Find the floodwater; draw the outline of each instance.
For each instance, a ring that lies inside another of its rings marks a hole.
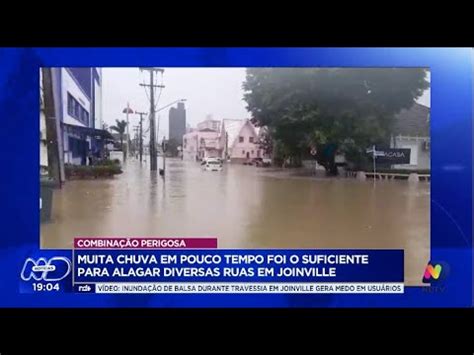
[[[358,248],[405,249],[405,282],[409,285],[420,285],[424,268],[429,259],[430,237],[429,207],[430,203],[430,184],[425,182],[413,183],[406,181],[364,181],[348,178],[321,178],[294,176],[287,171],[248,166],[227,164],[221,172],[204,172],[198,163],[182,161],[178,159],[166,159],[166,178],[149,173],[149,162],[141,164],[136,159],[130,159],[124,166],[124,173],[112,179],[96,180],[68,181],[61,190],[54,190],[52,221],[41,225],[41,247],[46,248],[72,248],[74,236],[217,236],[219,248],[298,248],[343,249]],[[158,163],[162,166],[161,157]]]

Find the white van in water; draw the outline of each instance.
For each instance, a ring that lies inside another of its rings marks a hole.
[[[204,170],[209,171],[221,171],[223,167],[222,168],[222,163],[220,159],[218,158],[207,158],[204,162],[203,166]]]

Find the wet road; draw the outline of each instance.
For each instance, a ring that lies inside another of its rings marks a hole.
[[[405,278],[407,285],[421,284],[421,277],[429,257],[429,215],[430,183],[410,183],[406,181],[379,181],[374,188],[372,181],[365,182],[354,179],[331,179],[291,176],[286,172],[279,172],[269,168],[258,168],[240,165],[226,165],[222,172],[204,172],[197,163],[167,158],[166,180],[150,174],[148,163],[140,167],[140,163],[132,159],[124,167],[124,173],[110,180],[70,181],[61,189],[54,192],[52,221],[41,225],[41,247],[46,248],[71,248],[74,236],[218,236],[218,248],[405,248]]]

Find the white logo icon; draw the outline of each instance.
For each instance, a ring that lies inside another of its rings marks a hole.
[[[21,272],[20,276],[23,281],[28,281],[32,278],[37,281],[59,281],[65,278],[71,271],[71,263],[69,259],[65,257],[60,256],[56,256],[49,259],[49,260],[43,257],[38,258],[37,260],[30,258],[26,259]],[[59,266],[61,268],[61,263],[65,263],[62,266],[66,266],[64,274],[53,278],[48,276],[50,272],[55,272]]]

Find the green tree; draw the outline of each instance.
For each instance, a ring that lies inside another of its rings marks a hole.
[[[116,125],[114,125],[110,126],[110,129],[118,133],[119,134],[120,144],[121,149],[123,153],[123,158],[125,162],[126,156],[126,152],[123,145],[123,141],[127,125],[127,122],[124,120],[117,120],[116,118]]]
[[[316,159],[332,174],[336,173],[334,158],[337,151],[343,152],[353,163],[362,163],[365,149],[372,144],[387,143],[394,115],[404,108],[409,108],[429,85],[426,79],[426,70],[422,68],[252,68],[247,70],[246,80],[243,85],[245,93],[244,97],[255,124],[268,127],[281,160],[289,158],[297,164],[308,154],[310,147],[316,147],[318,152]]]

